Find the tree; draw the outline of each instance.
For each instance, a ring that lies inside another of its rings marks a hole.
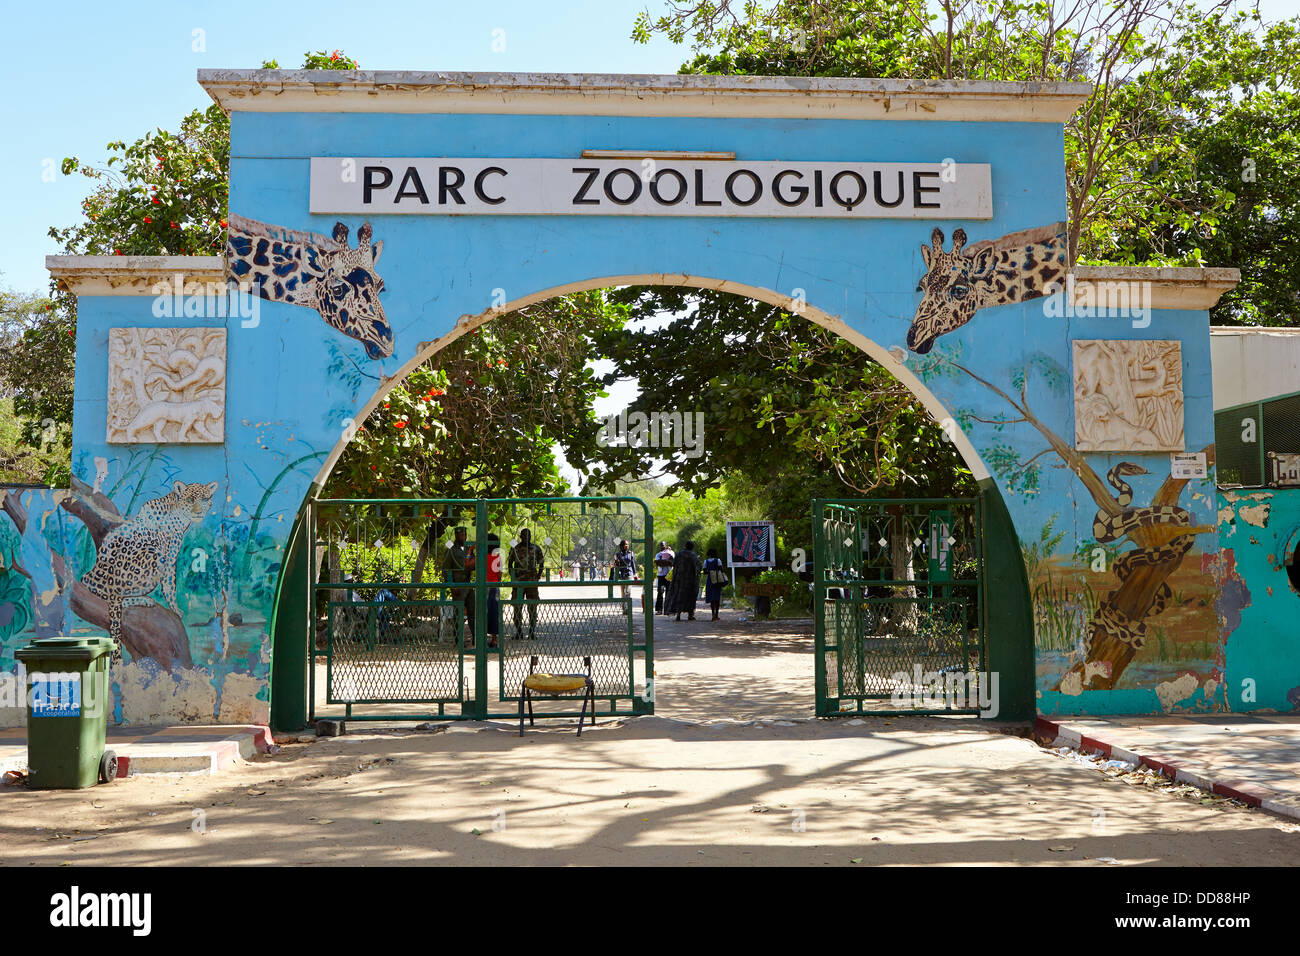
[[[109,155],[103,165],[85,164],[76,156],[62,160],[63,175],[81,174],[94,184],[82,205],[83,218],[70,226],[49,228],[48,234],[59,243],[62,254],[99,255],[218,255],[224,245],[229,187],[229,121],[218,105],[185,115],[175,133],[159,128],[130,143],[118,141],[107,144]],[[25,327],[23,335],[7,343],[19,353],[0,358],[0,380],[17,393],[15,405],[17,412],[39,423],[49,419],[60,429],[70,428],[76,319],[76,298],[52,283],[50,307]],[[338,51],[305,53],[303,69],[356,69],[357,62]],[[31,447],[36,437],[28,432],[23,441]],[[278,68],[274,61],[265,61],[262,68]]]
[[[62,316],[49,299],[0,290],[0,379],[5,395],[0,411],[0,475],[8,482],[66,484],[70,449],[72,338]]]
[[[1300,19],[1266,26],[1255,11],[1203,12],[1192,9],[1180,20],[1177,40],[1152,70],[1152,82],[1173,105],[1173,118],[1159,136],[1152,136],[1127,169],[1116,170],[1100,183],[1097,193],[1104,201],[1114,178],[1137,178],[1156,184],[1172,212],[1151,216],[1144,205],[1111,207],[1103,203],[1091,220],[1084,244],[1096,255],[1127,264],[1228,264],[1242,269],[1242,281],[1210,311],[1214,324],[1292,325],[1300,315],[1300,272],[1293,266],[1300,252],[1300,96],[1296,93],[1300,66]],[[1120,97],[1116,108],[1136,127],[1143,122],[1140,110]]]
[[[826,496],[939,497],[974,492],[971,475],[942,429],[916,402],[911,392],[851,343],[801,317],[740,296],[663,287],[634,287],[615,291],[612,298],[628,305],[632,326],[610,329],[597,339],[597,347],[616,367],[602,379],[607,385],[620,378],[637,378],[641,392],[627,412],[701,411],[705,432],[697,448],[661,435],[660,446],[628,449],[639,470],[649,473],[656,459],[665,460],[683,490],[698,495],[740,471],[769,498],[780,498],[779,486],[799,486],[805,513],[809,487],[820,487]],[[635,329],[636,323],[663,312],[677,315],[664,327],[652,331]]]
[[[437,497],[456,498],[564,495],[568,490],[558,470],[554,447],[561,446],[570,465],[582,471],[603,456],[592,402],[604,393],[589,364],[595,338],[622,326],[624,310],[611,304],[600,290],[556,298],[496,318],[445,347],[393,389],[363,423],[330,475],[325,492],[330,497]]]
[[[696,53],[681,72],[913,78],[1089,82],[1093,92],[1065,127],[1070,260],[1160,265],[1239,265],[1244,283],[1214,310],[1214,321],[1287,324],[1295,320],[1299,277],[1292,268],[1300,232],[1300,180],[1296,160],[1297,19],[1270,25],[1237,0],[1218,0],[1202,7],[1182,0],[1047,0],[1025,3],[996,0],[853,0],[781,0],[770,7],[731,0],[665,0],[666,12],[656,19],[643,12],[634,24],[633,37],[644,42],[655,32],[692,45]]]

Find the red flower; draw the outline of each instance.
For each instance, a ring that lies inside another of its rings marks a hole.
[[[170,228],[174,229],[178,228],[177,223],[171,220],[170,224]]]
[[[151,202],[154,204],[161,204],[161,201],[155,196],[151,198]]]
[[[402,421],[398,421],[394,423],[394,428],[403,428],[406,426],[406,422]]]
[[[152,221],[151,217],[146,216],[143,221],[147,224],[151,224],[153,222]]]
[[[224,219],[220,221],[220,224],[222,228],[227,228],[227,220]]]

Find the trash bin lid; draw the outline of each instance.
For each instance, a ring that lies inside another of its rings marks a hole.
[[[111,653],[113,645],[112,638],[95,635],[86,637],[59,636],[35,639],[28,646],[15,650],[14,656],[18,661],[37,660],[76,660],[87,661]]]

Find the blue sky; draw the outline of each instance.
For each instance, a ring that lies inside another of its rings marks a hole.
[[[154,126],[175,129],[182,115],[212,102],[194,80],[199,68],[255,68],[270,57],[289,69],[300,65],[304,51],[341,48],[367,69],[673,73],[689,52],[662,39],[642,46],[629,37],[638,10],[660,11],[658,0],[565,0],[561,4],[522,0],[466,2],[389,0],[293,2],[187,2],[167,4],[72,2],[56,4],[6,3],[2,48],[12,80],[0,111],[5,146],[0,155],[0,285],[42,294],[48,285],[44,256],[59,251],[45,230],[74,223],[90,183],[82,177],[57,174],[58,163],[67,155],[102,164],[110,140],[132,141]],[[504,51],[493,51],[495,30],[503,30]],[[41,177],[50,160],[57,172],[52,183]]]
[[[57,174],[57,164],[67,155],[102,164],[110,140],[133,140],[157,125],[174,130],[183,114],[211,102],[194,80],[198,68],[254,68],[271,57],[287,68],[299,66],[305,50],[342,48],[368,69],[417,69],[650,73],[674,73],[690,51],[660,38],[644,46],[630,40],[631,25],[638,10],[662,11],[660,0],[480,0],[474,4],[448,0],[316,0],[312,3],[189,0],[172,4],[76,0],[55,4],[7,3],[1,48],[12,80],[0,110],[5,143],[0,160],[0,286],[41,293],[48,287],[43,256],[58,251],[45,230],[74,223],[90,183],[82,177]],[[1300,0],[1261,0],[1266,18],[1300,15]],[[493,50],[496,30],[503,31],[504,51]],[[52,183],[41,176],[52,164],[56,171]]]

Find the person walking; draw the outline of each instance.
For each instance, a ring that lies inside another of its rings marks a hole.
[[[675,554],[665,541],[659,541],[659,551],[655,557],[656,575],[655,614],[665,614],[665,596],[669,585],[668,576],[674,562]]]
[[[634,553],[630,549],[628,540],[622,539],[619,545],[619,549],[615,557],[613,571],[616,578],[624,582],[635,580],[640,581]],[[626,601],[630,600],[631,585],[627,583],[620,584],[622,598]],[[624,614],[631,614],[631,605],[625,605]]]
[[[498,647],[500,616],[499,584],[501,580],[503,560],[499,536],[494,533],[487,534],[488,554],[486,578],[489,585],[495,584],[499,586],[489,586],[487,593],[487,620],[486,629],[488,637],[488,646],[493,649]]]
[[[712,615],[711,620],[718,621],[722,592],[727,579],[725,568],[717,553],[716,549],[709,548],[702,569],[705,580],[705,599],[711,610]]]
[[[666,613],[675,614],[676,621],[680,621],[682,612],[688,613],[688,620],[695,620],[695,610],[699,592],[701,563],[699,557],[694,551],[694,541],[687,541],[683,550],[676,554],[672,570],[672,579],[669,589],[666,608]]]
[[[531,542],[531,531],[525,527],[520,533],[518,543],[509,551],[508,568],[512,582],[539,582],[544,574],[544,557],[541,547]],[[534,603],[529,603],[529,640],[535,640],[538,606],[535,602],[540,599],[538,585],[512,587],[512,598],[514,605],[514,621],[515,639],[522,639],[522,603],[526,599]]]

